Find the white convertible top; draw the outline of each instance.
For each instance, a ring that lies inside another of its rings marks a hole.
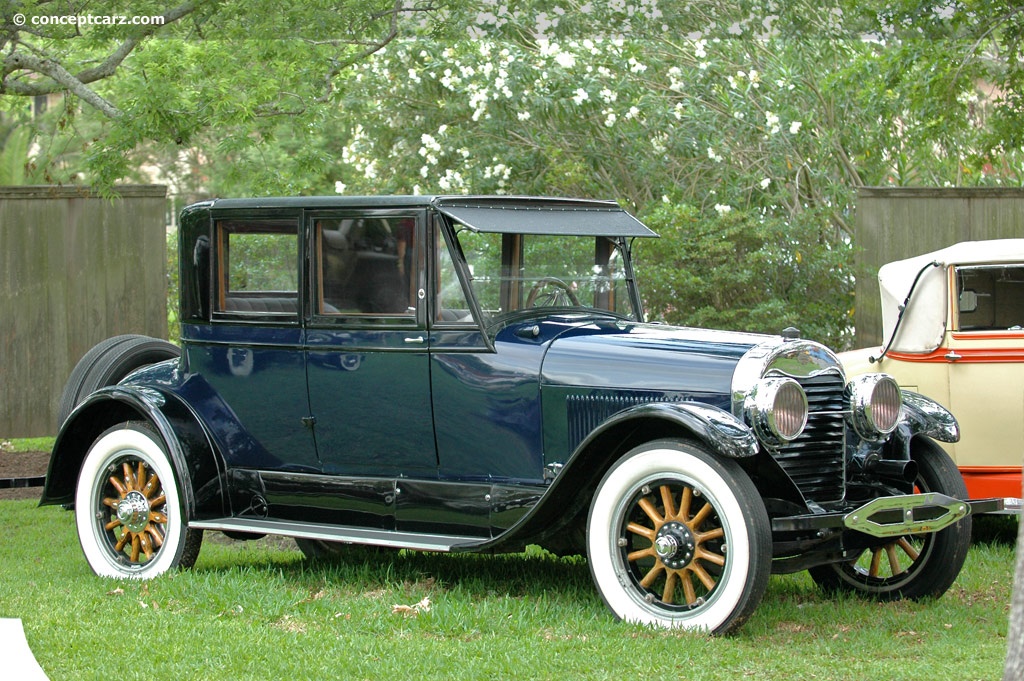
[[[947,265],[962,265],[1024,263],[1024,238],[962,242],[943,249],[911,258],[886,264],[879,270],[878,279],[880,289],[884,340],[889,341],[899,316],[899,309],[906,299],[915,279],[923,269],[898,333],[891,346],[891,351],[911,353],[926,353],[935,350],[942,342],[948,316]],[[938,263],[937,267],[928,266],[933,263]]]

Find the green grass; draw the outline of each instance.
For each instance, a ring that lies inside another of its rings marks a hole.
[[[761,607],[738,634],[727,638],[653,630],[614,621],[593,588],[584,559],[558,559],[539,552],[510,556],[456,556],[353,549],[347,560],[328,565],[306,561],[286,542],[231,543],[208,536],[196,567],[145,583],[109,581],[93,576],[80,552],[71,513],[25,501],[2,501],[0,511],[0,617],[20,617],[35,655],[50,679],[350,679],[671,679],[936,679],[992,679],[1000,677],[1005,651],[1014,546],[1003,537],[973,545],[962,577],[941,600],[884,604],[822,597],[805,574],[773,578]],[[429,597],[430,610],[411,617],[392,612],[393,605],[411,605]]]
[[[51,451],[55,441],[55,437],[38,437],[40,438],[0,439],[0,452],[8,451],[13,452],[25,452],[40,451],[47,452]]]

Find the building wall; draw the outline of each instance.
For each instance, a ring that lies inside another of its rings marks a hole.
[[[55,435],[57,406],[63,386],[77,361],[96,343],[115,334],[136,333],[166,338],[166,189],[162,186],[118,186],[119,199],[102,198],[81,187],[0,187],[0,438]]]
[[[880,346],[884,341],[881,336],[882,325],[877,274],[880,267],[886,263],[927,253],[963,241],[1011,238],[1024,238],[1024,188],[981,188],[867,187],[858,190],[855,230],[857,281],[855,291],[855,306],[856,347]]]

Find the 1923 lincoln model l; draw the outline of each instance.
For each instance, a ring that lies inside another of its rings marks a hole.
[[[630,257],[633,240],[655,234],[613,202],[541,198],[413,196],[214,200],[184,209],[179,236],[181,349],[145,336],[119,336],[94,347],[75,368],[61,403],[61,425],[46,479],[43,503],[73,505],[87,563],[100,575],[147,578],[194,563],[205,529],[245,538],[269,533],[292,536],[310,558],[341,552],[349,544],[450,552],[514,552],[534,543],[558,554],[586,553],[596,587],[615,616],[635,622],[727,633],[744,623],[762,598],[770,574],[808,570],[820,587],[886,599],[940,596],[957,578],[968,548],[972,513],[997,510],[999,500],[969,500],[957,467],[933,440],[956,441],[957,423],[945,409],[879,373],[847,380],[836,355],[817,343],[798,339],[645,324]]]

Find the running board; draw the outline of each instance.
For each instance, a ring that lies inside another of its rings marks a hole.
[[[223,518],[211,520],[189,522],[189,528],[215,531],[281,535],[290,537],[428,551],[447,552],[456,547],[465,550],[475,544],[481,544],[491,539],[451,535],[427,534],[351,527],[266,519],[234,518]]]

